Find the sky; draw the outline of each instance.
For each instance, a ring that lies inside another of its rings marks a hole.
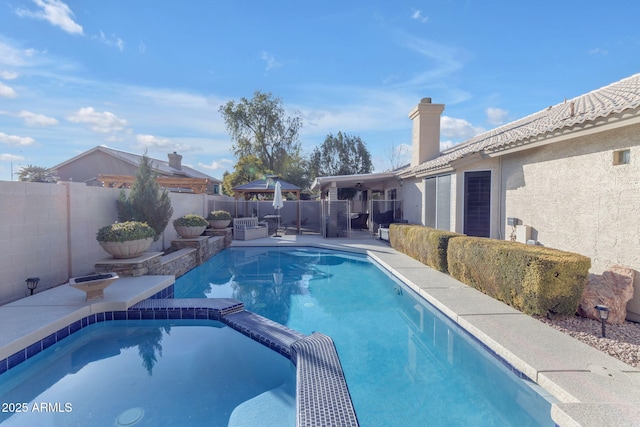
[[[288,115],[303,118],[299,141],[306,156],[323,143],[327,135],[341,132],[362,138],[371,153],[375,172],[382,172],[409,161],[412,123],[407,114],[426,96],[445,107],[441,121],[441,146],[445,149],[483,132],[640,72],[640,34],[637,30],[640,2],[613,0],[607,2],[539,0],[533,3],[508,0],[452,0],[410,1],[366,0],[309,2],[283,0],[276,2],[255,1],[75,0],[8,0],[0,4],[0,180],[10,181],[23,166],[31,165],[49,168],[99,145],[165,160],[171,151],[183,154],[183,163],[218,179],[237,162],[230,149],[232,143],[218,108],[230,100],[251,99],[256,89],[280,99]]]

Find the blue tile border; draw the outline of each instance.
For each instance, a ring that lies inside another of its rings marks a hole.
[[[0,361],[0,374],[34,356],[57,342],[94,323],[117,320],[188,319],[217,320],[286,357],[296,366],[297,427],[334,426],[359,426],[341,365],[333,341],[327,336],[317,333],[307,336],[256,314],[245,310],[242,302],[232,299],[174,299],[172,290],[154,295],[171,295],[165,299],[158,297],[145,300],[131,307],[126,311],[117,311],[91,314],[63,328],[5,359]]]

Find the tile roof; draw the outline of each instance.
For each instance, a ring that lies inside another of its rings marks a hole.
[[[540,138],[558,131],[606,117],[629,110],[640,110],[640,73],[604,87],[548,108],[531,115],[494,129],[477,135],[462,143],[442,152],[440,156],[434,159],[413,167],[409,167],[399,172],[400,175],[411,175],[424,173],[448,167],[451,162],[471,154],[482,152],[492,152],[508,148],[514,144],[525,143],[532,138]]]

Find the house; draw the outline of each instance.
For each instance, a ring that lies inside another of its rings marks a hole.
[[[135,177],[142,156],[101,146],[97,146],[53,167],[62,181],[84,182],[88,185],[102,186],[103,182],[99,179],[99,175],[112,175],[126,177]],[[220,194],[221,181],[187,166],[182,165],[182,156],[174,152],[168,154],[168,161],[152,159],[153,166],[160,178],[195,178],[208,180],[206,192],[210,194]],[[170,188],[175,191],[185,191],[185,188]]]
[[[640,133],[640,73],[478,135],[440,153],[440,118],[445,106],[424,98],[408,115],[413,121],[411,164],[395,173],[394,177],[381,185],[385,190],[396,189],[404,204],[403,215],[409,222],[476,236],[533,243],[590,256],[592,263],[591,273],[599,274],[616,263],[635,269],[634,296],[627,306],[629,320],[640,321]],[[318,188],[326,190],[342,184],[325,176]]]

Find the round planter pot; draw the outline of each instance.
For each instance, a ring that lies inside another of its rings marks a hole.
[[[231,221],[232,220],[208,220],[211,227],[215,229],[222,229],[226,228],[230,225]]]
[[[195,227],[187,226],[174,226],[174,227],[182,239],[190,239],[195,238],[201,235],[205,230],[207,226],[199,226]]]
[[[99,242],[100,245],[104,250],[115,258],[119,259],[134,258],[144,253],[151,245],[154,239],[150,238],[143,239],[121,242]]]

